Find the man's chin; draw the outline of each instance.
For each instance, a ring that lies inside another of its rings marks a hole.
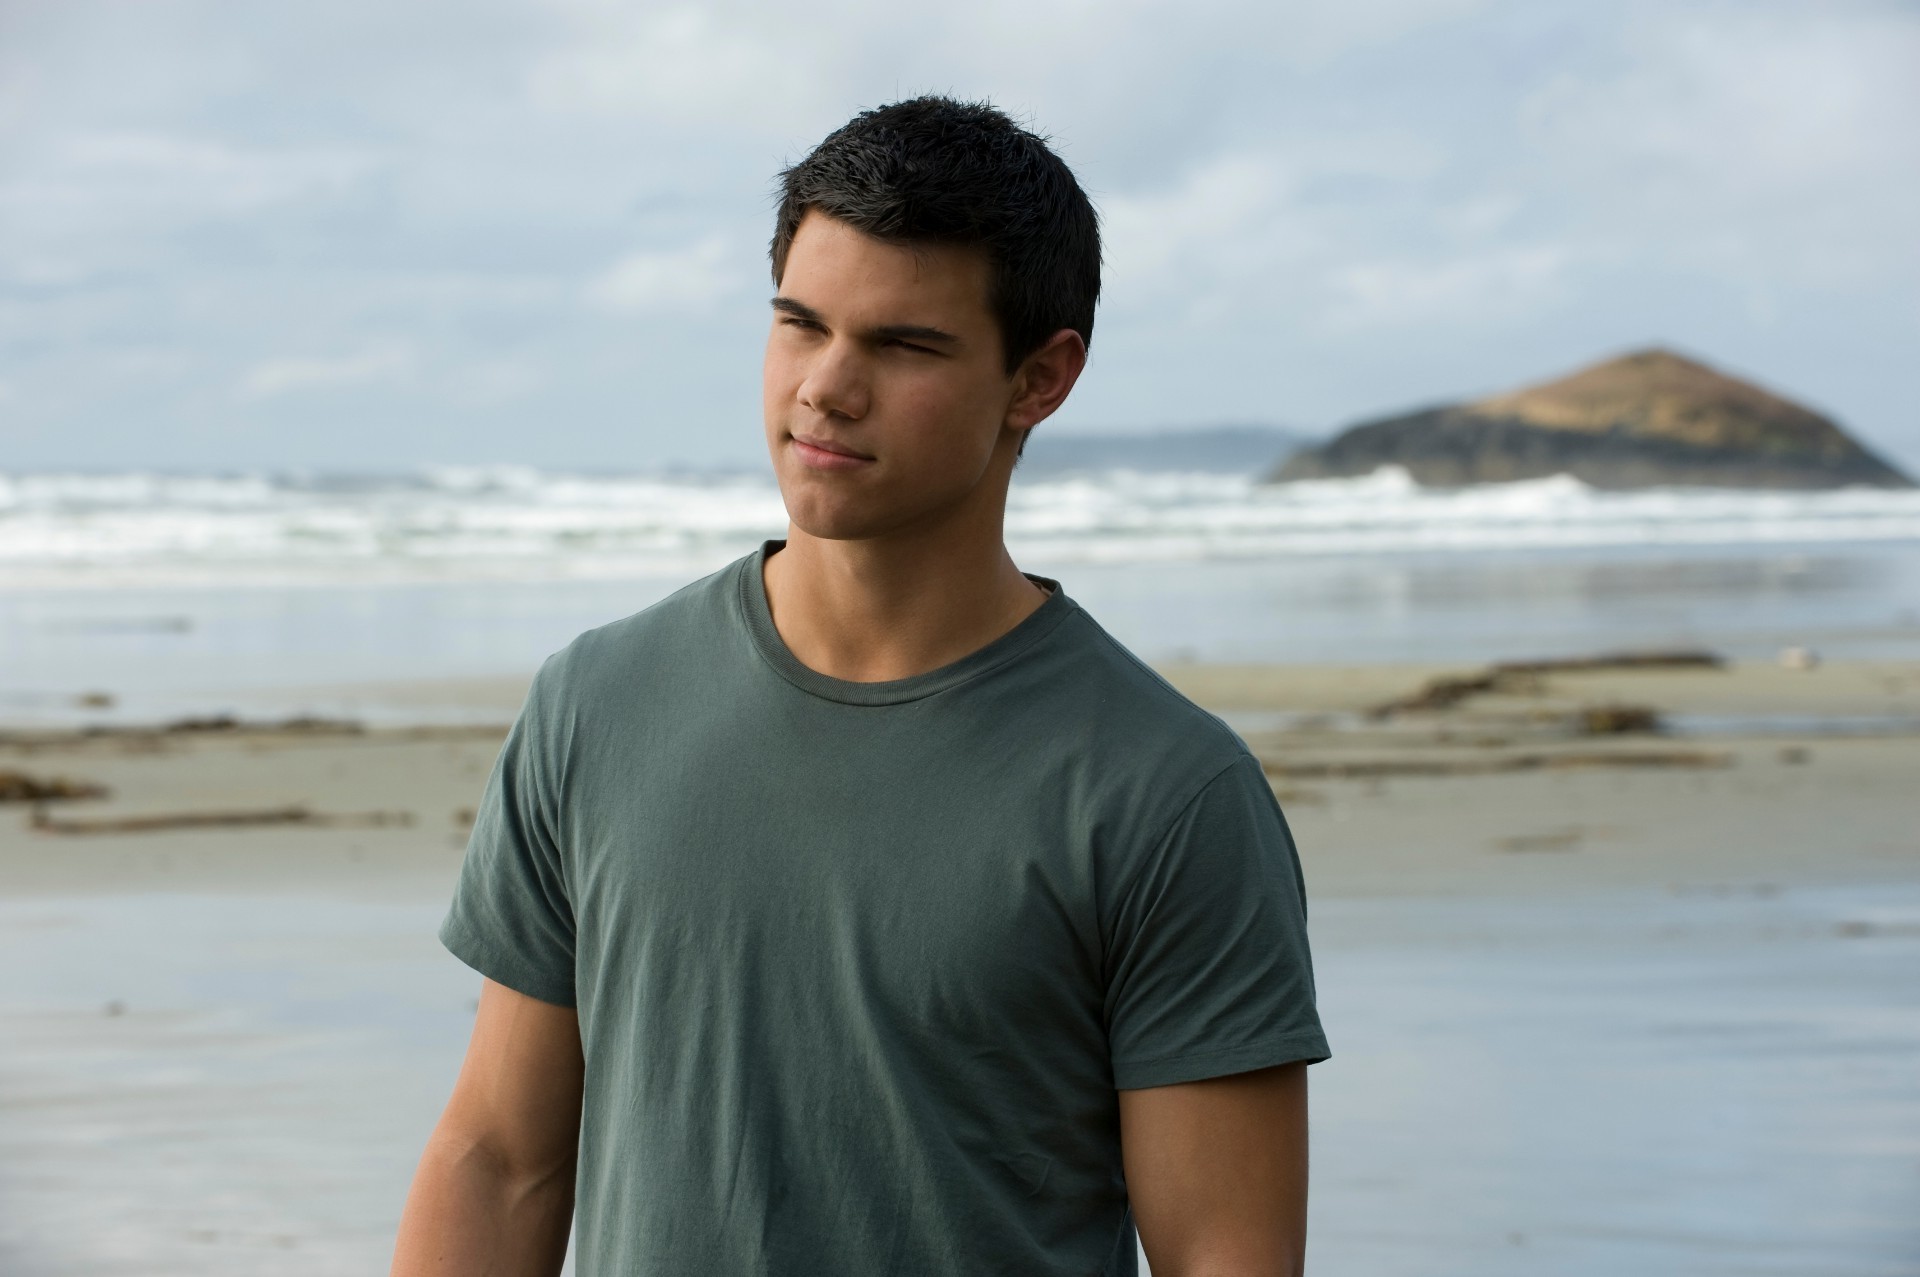
[[[780,473],[778,478],[789,520],[794,530],[811,538],[829,541],[866,541],[911,531],[925,533],[943,525],[964,511],[967,491],[910,489],[896,482],[890,485],[837,482],[830,476],[824,482],[810,472],[801,474]]]
[[[776,474],[792,528],[810,537],[825,540],[857,540],[875,535],[889,524],[889,512],[877,508],[871,493],[859,493],[840,476],[822,475],[799,466],[783,467]]]
[[[815,510],[797,510],[790,504],[788,512],[791,529],[812,539],[830,541],[862,541],[885,535],[894,525],[891,521],[876,517],[870,512],[839,511],[826,513]]]

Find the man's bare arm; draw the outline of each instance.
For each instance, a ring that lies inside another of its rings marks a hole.
[[[1125,1178],[1141,1243],[1155,1277],[1296,1277],[1303,1269],[1307,1197],[1307,1065],[1300,1063],[1189,1083],[1119,1092]]]
[[[404,1209],[392,1271],[393,1277],[554,1277],[562,1268],[572,1214],[584,1071],[576,1012],[539,1001],[489,980],[484,983],[471,1041],[450,1101],[427,1144]]]

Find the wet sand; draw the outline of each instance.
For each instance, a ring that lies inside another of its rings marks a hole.
[[[1315,1071],[1315,1273],[1901,1273],[1920,1268],[1920,980],[1919,662],[1557,673],[1438,710],[1369,718],[1366,711],[1464,667],[1167,667],[1170,679],[1239,729],[1271,769],[1308,875],[1322,1002],[1337,1057]],[[445,725],[411,730],[220,728],[159,733],[0,732],[0,771],[104,784],[108,798],[46,805],[48,822],[302,811],[320,821],[111,834],[36,831],[24,806],[0,807],[0,1271],[27,1275],[382,1271],[407,1176],[457,1065],[477,980],[432,940],[500,729]],[[323,689],[328,707],[386,706],[383,720],[509,717],[525,684],[508,680]],[[1597,735],[1580,728],[1582,709],[1601,705],[1655,708],[1669,731]]]

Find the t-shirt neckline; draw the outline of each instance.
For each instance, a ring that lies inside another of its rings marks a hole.
[[[746,625],[762,658],[789,683],[814,696],[848,705],[881,706],[918,700],[957,686],[1008,662],[1047,635],[1077,607],[1054,579],[1024,574],[1050,593],[1038,608],[1004,634],[971,653],[939,668],[901,679],[876,682],[857,682],[835,678],[810,668],[793,655],[775,626],[765,591],[763,568],[767,557],[786,545],[785,539],[770,539],[738,563],[738,600]]]

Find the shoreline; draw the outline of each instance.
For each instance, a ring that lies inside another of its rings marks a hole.
[[[1170,682],[1231,725],[1266,764],[1316,895],[1448,894],[1749,882],[1882,881],[1920,873],[1920,842],[1911,831],[1910,777],[1920,774],[1920,662],[1840,662],[1803,670],[1750,662],[1718,668],[1602,669],[1544,675],[1474,694],[1441,709],[1368,714],[1435,681],[1474,673],[1457,666],[1162,666]],[[326,688],[337,703],[412,707],[420,721],[408,727],[341,720],[200,719],[155,727],[0,728],[0,775],[106,789],[104,798],[0,802],[0,896],[212,890],[427,895],[450,889],[468,824],[525,679],[466,679]]]

